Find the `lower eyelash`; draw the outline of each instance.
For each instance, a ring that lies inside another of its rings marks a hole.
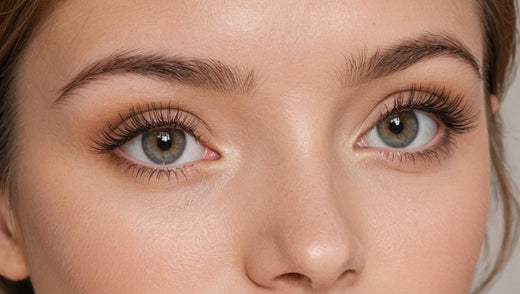
[[[193,166],[189,163],[182,166],[176,167],[170,167],[162,169],[160,168],[153,168],[137,164],[125,159],[122,157],[115,154],[109,153],[109,166],[116,166],[122,169],[124,173],[132,176],[137,179],[142,179],[149,183],[153,181],[159,182],[161,179],[166,177],[168,181],[174,179],[178,182],[184,181],[188,179],[188,174],[191,170]]]
[[[380,150],[380,152],[387,160],[394,161],[398,160],[400,164],[413,163],[414,166],[419,159],[428,166],[432,164],[434,161],[441,162],[442,156],[446,156],[450,155],[453,149],[456,148],[454,137],[451,131],[447,129],[446,131],[447,133],[443,135],[439,142],[433,146],[427,149],[414,152],[410,152],[397,150]]]

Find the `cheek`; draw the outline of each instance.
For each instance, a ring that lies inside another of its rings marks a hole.
[[[39,145],[38,152],[27,147],[18,164],[25,172],[18,178],[17,211],[33,285],[43,293],[52,293],[58,288],[70,293],[97,293],[117,291],[124,293],[158,293],[167,289],[174,291],[205,292],[204,285],[197,281],[201,275],[212,276],[210,270],[225,267],[223,262],[232,260],[224,251],[215,249],[230,241],[222,238],[231,235],[222,232],[224,228],[219,218],[200,217],[211,214],[202,207],[183,207],[171,199],[179,199],[179,193],[171,192],[167,194],[144,192],[140,193],[131,185],[126,185],[126,189],[117,184],[107,171],[106,165],[101,168],[77,156],[72,156],[58,145],[52,146]],[[207,192],[199,189],[191,194],[203,194]],[[68,156],[56,156],[56,154],[68,154]]]
[[[489,196],[489,162],[487,154],[486,135],[481,133],[477,141],[480,145],[470,144],[465,146],[481,146],[466,152],[469,148],[462,146],[447,160],[443,161],[441,170],[418,174],[403,174],[383,172],[372,178],[366,204],[367,230],[372,238],[367,242],[368,246],[367,251],[376,264],[380,265],[375,270],[377,276],[390,284],[398,283],[406,294],[406,286],[413,294],[413,289],[441,289],[448,293],[458,293],[469,292],[467,288],[472,279],[485,233]],[[408,284],[395,281],[396,276],[406,277]],[[387,274],[392,270],[392,275]]]

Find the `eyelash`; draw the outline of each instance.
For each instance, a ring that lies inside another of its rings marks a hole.
[[[143,132],[164,127],[179,129],[194,137],[196,141],[205,145],[204,139],[199,135],[200,126],[209,131],[211,130],[195,115],[172,106],[171,103],[164,105],[160,103],[151,103],[144,106],[132,106],[126,115],[120,114],[117,122],[108,122],[98,138],[92,139],[93,143],[91,147],[94,153],[111,155],[111,163],[126,167],[125,171],[131,173],[137,178],[146,178],[150,182],[154,177],[158,180],[165,175],[169,180],[173,175],[178,181],[180,176],[187,178],[186,170],[191,164],[163,169],[159,168],[152,168],[131,162],[113,152]],[[439,160],[441,154],[448,154],[455,145],[454,136],[468,132],[475,128],[479,113],[473,111],[465,102],[463,95],[457,95],[450,99],[452,93],[443,88],[434,88],[430,89],[413,86],[411,90],[396,94],[391,106],[382,111],[377,121],[370,129],[376,124],[397,114],[407,111],[422,111],[432,115],[445,126],[445,132],[435,145],[425,150],[410,152],[399,150],[379,150],[383,155],[392,161],[398,160],[401,164],[407,161],[415,162],[419,159],[429,163],[434,160]]]
[[[125,172],[132,174],[137,179],[145,178],[150,182],[154,177],[157,181],[165,175],[169,181],[173,176],[177,181],[182,176],[185,180],[187,170],[192,164],[188,163],[181,166],[175,166],[167,168],[154,168],[134,163],[116,154],[115,150],[119,148],[144,132],[165,127],[180,130],[193,137],[198,142],[205,146],[205,141],[199,131],[201,127],[210,132],[211,130],[196,115],[182,110],[178,107],[173,107],[171,103],[164,105],[160,103],[151,103],[144,106],[132,106],[126,115],[120,114],[116,122],[108,122],[98,138],[92,139],[93,144],[90,146],[95,154],[109,154],[111,158],[110,164],[113,164],[124,167]]]
[[[398,93],[392,102],[391,106],[385,108],[372,128],[381,121],[406,111],[421,111],[433,116],[437,120],[445,127],[445,132],[435,145],[431,146],[427,149],[413,152],[398,150],[385,149],[380,151],[385,157],[391,161],[398,160],[400,164],[409,161],[415,163],[419,159],[426,163],[430,163],[434,160],[440,161],[440,154],[449,155],[453,148],[456,147],[454,136],[469,132],[476,127],[476,123],[478,119],[478,112],[475,111],[466,103],[463,95],[454,95],[444,87],[440,88],[423,88],[413,85],[411,90]]]

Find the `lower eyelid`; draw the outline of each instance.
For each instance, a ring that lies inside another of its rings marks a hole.
[[[198,178],[200,175],[211,171],[211,169],[206,169],[206,164],[207,160],[194,161],[178,165],[173,165],[161,167],[147,165],[128,158],[124,153],[119,150],[114,150],[113,152],[105,154],[108,165],[107,167],[115,170],[116,174],[120,174],[134,179],[138,183],[146,184],[159,183],[165,184],[171,181],[174,185],[176,184]],[[211,154],[211,151],[207,151],[208,156],[216,156]]]
[[[143,181],[149,183],[153,181],[158,182],[165,178],[168,182],[174,179],[178,182],[182,180],[186,180],[190,179],[193,174],[191,166],[192,162],[179,167],[172,167],[161,169],[144,166],[141,164],[137,164],[121,157],[114,156],[112,160],[111,164],[117,166],[117,168],[123,170],[124,174],[132,176],[135,180],[139,181]]]
[[[443,126],[442,127],[446,130],[442,132],[438,131],[434,138],[428,145],[423,148],[414,150],[392,149],[372,148],[363,148],[359,150],[362,158],[369,159],[370,158],[392,169],[409,172],[420,171],[424,168],[429,168],[435,163],[439,164],[452,154],[454,148],[456,148],[456,140],[453,133]],[[367,163],[373,160],[368,160]]]

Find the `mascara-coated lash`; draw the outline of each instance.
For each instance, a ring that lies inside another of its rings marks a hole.
[[[128,159],[119,148],[128,143],[139,135],[155,129],[175,129],[180,130],[193,137],[197,143],[206,144],[203,135],[207,132],[211,133],[211,130],[202,120],[192,113],[181,109],[178,107],[173,107],[171,103],[164,105],[160,103],[151,103],[143,106],[132,106],[126,114],[119,113],[117,121],[108,122],[98,137],[92,140],[91,150],[95,153],[109,155],[109,165],[114,165],[123,169],[124,173],[133,175],[137,179],[147,179],[149,183],[154,177],[157,181],[162,177],[166,177],[170,180],[173,176],[177,181],[181,179],[187,179],[189,174],[196,170],[193,163],[189,163],[178,165],[169,165],[153,167],[138,163]]]
[[[114,150],[120,147],[142,133],[151,130],[166,127],[183,131],[192,136],[199,142],[204,142],[203,136],[199,134],[198,129],[201,127],[208,131],[211,131],[207,125],[199,118],[195,115],[189,112],[182,110],[178,107],[173,107],[171,103],[164,105],[160,103],[151,103],[144,106],[132,106],[126,115],[120,113],[116,122],[108,122],[98,138],[92,139],[93,143],[92,148],[96,153],[106,153]]]
[[[454,95],[444,87],[440,88],[413,86],[410,90],[400,92],[391,96],[392,101],[384,109],[380,114],[376,123],[371,126],[370,130],[383,121],[407,111],[421,111],[433,117],[439,124],[438,129],[439,135],[435,143],[425,148],[416,150],[385,148],[377,148],[378,152],[391,162],[396,161],[403,163],[410,161],[415,164],[418,159],[426,163],[430,163],[435,160],[440,161],[440,155],[449,155],[456,144],[455,136],[461,134],[468,132],[476,127],[479,113],[472,108],[465,99],[463,95]],[[361,148],[367,148],[371,146],[364,146]]]
[[[464,133],[469,131],[476,127],[476,123],[478,119],[478,112],[475,111],[466,103],[463,95],[456,95],[452,98],[452,93],[445,88],[439,88],[425,89],[415,86],[410,90],[396,94],[391,108],[387,108],[379,116],[378,122],[405,111],[419,110],[432,115],[436,118],[447,128],[451,131],[458,134]]]

